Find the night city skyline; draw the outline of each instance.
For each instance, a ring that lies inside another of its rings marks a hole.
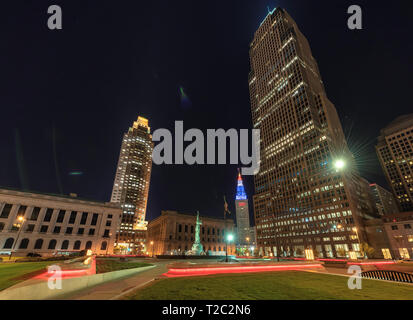
[[[32,317],[34,313],[57,318],[68,306],[38,309],[23,306],[25,300],[47,300],[46,304],[83,301],[70,310],[92,312],[94,317],[107,317],[109,311],[156,319],[267,319],[295,303],[294,316],[306,319],[339,312],[341,299],[346,301],[346,312],[372,318],[373,310],[408,318],[409,307],[386,306],[388,300],[413,300],[413,111],[410,96],[413,70],[412,3],[400,0],[384,3],[371,0],[214,0],[210,1],[16,0],[0,3],[0,104],[2,113],[0,131],[0,301],[20,300],[12,312],[19,317]],[[348,306],[349,301],[369,301],[363,308]]]
[[[41,20],[45,15],[41,6],[20,2],[4,5],[0,13],[0,34],[4,40],[0,45],[6,62],[1,73],[0,102],[7,116],[0,130],[3,155],[0,160],[0,186],[51,193],[76,193],[82,198],[109,201],[123,134],[139,114],[148,119],[152,131],[162,127],[172,129],[176,120],[183,120],[185,129],[198,128],[202,130],[223,128],[252,129],[248,86],[249,60],[248,52],[254,33],[267,14],[268,8],[283,7],[289,12],[309,41],[314,56],[318,63],[327,94],[336,107],[351,150],[355,155],[362,176],[389,189],[374,149],[381,129],[399,116],[410,112],[409,90],[413,45],[407,41],[412,24],[407,3],[392,3],[392,15],[384,8],[365,5],[364,30],[350,31],[346,26],[348,1],[336,1],[332,4],[319,1],[262,1],[229,3],[213,2],[207,7],[199,7],[189,1],[171,4],[138,4],[129,0],[123,7],[115,7],[108,1],[100,1],[98,6],[90,1],[73,1],[64,4],[64,29],[58,32],[50,32]],[[230,210],[235,213],[234,206],[237,177],[237,165],[203,166],[153,165],[146,218],[150,221],[160,215],[161,210],[200,211],[204,216],[221,217],[223,213],[223,194],[227,197]],[[252,208],[253,178],[244,176],[244,185]],[[24,16],[25,24],[17,22]],[[14,29],[14,34],[4,31]]]

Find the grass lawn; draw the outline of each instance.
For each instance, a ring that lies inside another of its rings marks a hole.
[[[47,266],[57,263],[62,261],[47,261],[43,262],[32,262],[10,263],[0,263],[0,290],[7,288],[16,284],[22,281],[29,279],[38,273],[43,272]]]
[[[121,270],[134,268],[138,268],[143,267],[150,266],[153,264],[144,263],[131,260],[122,262],[118,259],[114,259],[102,258],[100,259],[96,259],[96,273],[103,273]]]
[[[142,288],[125,299],[170,300],[256,300],[333,300],[337,299],[344,300],[356,300],[413,299],[413,286],[362,279],[362,290],[348,290],[347,282],[349,278],[340,276],[312,273],[313,272],[287,271],[289,272],[256,273],[225,275],[214,275],[202,277],[172,278],[158,280],[152,285]]]

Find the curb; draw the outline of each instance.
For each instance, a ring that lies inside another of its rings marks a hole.
[[[146,266],[148,267],[143,267],[116,271],[105,273],[89,275],[74,278],[62,279],[62,289],[54,289],[56,290],[49,289],[47,280],[43,282],[16,288],[11,287],[0,292],[0,300],[36,300],[55,299],[60,296],[72,293],[77,291],[82,290],[114,280],[115,280],[148,270],[153,268],[156,266]]]

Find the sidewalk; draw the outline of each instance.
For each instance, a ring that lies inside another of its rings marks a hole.
[[[156,278],[160,277],[163,273],[167,272],[167,265],[171,261],[157,261],[153,263],[156,267],[133,276],[105,283],[92,288],[83,290],[66,296],[60,297],[59,300],[112,300],[120,298],[126,294],[152,281]]]

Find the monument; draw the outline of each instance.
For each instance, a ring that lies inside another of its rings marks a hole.
[[[195,231],[195,239],[194,243],[192,247],[191,254],[194,255],[199,255],[203,254],[203,247],[201,243],[200,242],[200,226],[202,225],[202,221],[199,218],[199,212],[197,212],[196,224]]]

